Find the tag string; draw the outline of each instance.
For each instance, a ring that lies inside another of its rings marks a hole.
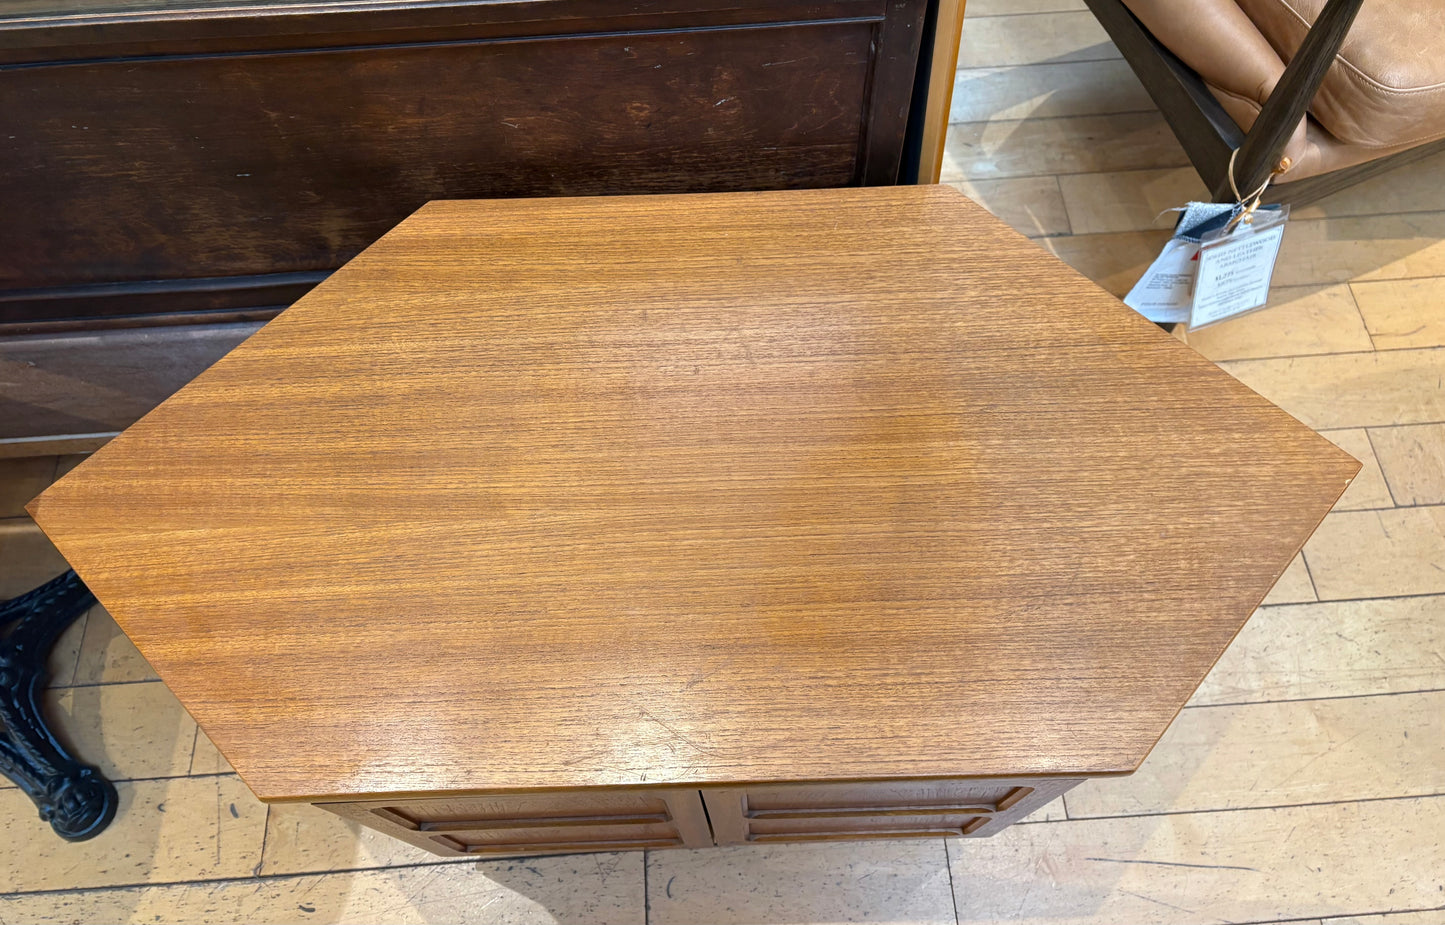
[[[1235,178],[1234,167],[1239,148],[1235,148],[1231,152],[1228,168],[1228,179],[1231,190],[1236,198],[1236,205],[1244,208],[1226,225],[1224,233],[1229,235],[1241,221],[1247,224],[1252,223],[1252,214],[1260,205],[1262,196],[1274,177],[1284,170],[1276,168],[1266,176],[1261,184],[1247,197],[1241,196]]]

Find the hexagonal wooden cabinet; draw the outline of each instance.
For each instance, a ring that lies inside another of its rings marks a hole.
[[[32,514],[246,782],[265,801],[311,801],[444,855],[502,854],[852,838],[990,835],[1085,778],[1132,772],[1358,470],[1352,459],[950,189],[899,188],[750,194],[430,203],[35,501]]]

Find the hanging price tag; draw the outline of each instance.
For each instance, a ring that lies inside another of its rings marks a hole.
[[[1133,308],[1149,320],[1158,323],[1176,323],[1189,321],[1192,302],[1192,287],[1199,244],[1178,238],[1172,238],[1124,299],[1125,304]]]
[[[1188,325],[1192,330],[1253,311],[1265,305],[1288,213],[1287,206],[1256,210],[1229,228],[1204,235],[1199,252]]]
[[[1256,310],[1265,305],[1289,207],[1262,204],[1262,197],[1274,176],[1288,168],[1285,160],[1247,196],[1241,196],[1234,178],[1235,151],[1231,153],[1227,176],[1236,202],[1214,203],[1192,202],[1171,211],[1181,213],[1170,241],[1123,300],[1150,320],[1163,324],[1188,322],[1190,330]]]
[[[1180,323],[1189,321],[1198,254],[1204,231],[1223,228],[1227,222],[1238,210],[1235,205],[1197,202],[1191,202],[1173,211],[1180,213],[1173,236],[1123,301],[1151,321],[1158,323]]]

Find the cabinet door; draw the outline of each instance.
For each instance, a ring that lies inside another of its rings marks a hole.
[[[520,855],[674,847],[701,847],[713,844],[698,790],[692,789],[649,790],[514,794],[320,804],[316,805],[444,856]]]
[[[717,843],[723,845],[763,842],[918,837],[990,836],[1058,796],[1080,781],[1052,779],[1048,780],[949,780],[882,782],[847,784],[791,784],[703,790],[703,796]]]

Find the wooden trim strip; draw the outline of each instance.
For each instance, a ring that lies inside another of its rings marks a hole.
[[[393,807],[372,807],[371,814],[414,831],[429,832],[443,832],[609,825],[643,825],[672,822],[670,812],[610,814],[598,814],[578,816],[529,817],[501,817],[424,821],[418,820],[401,810]]]
[[[160,316],[182,316],[187,322],[214,323],[221,319],[210,313],[248,311],[258,317],[241,320],[263,320],[260,315],[273,316],[326,279],[331,271],[298,272],[243,276],[94,283],[62,287],[0,290],[0,334],[24,335],[69,330],[80,322],[89,331],[100,325],[129,327],[164,322]]]
[[[506,853],[510,854],[565,851],[590,851],[627,850],[650,848],[684,847],[683,839],[663,837],[593,841],[581,840],[565,842],[468,845],[448,836],[436,836],[435,840],[457,850],[470,854]]]
[[[810,833],[749,833],[748,842],[828,841],[897,838],[950,837],[959,837],[967,832],[965,828],[952,829],[863,830],[834,831]],[[981,819],[970,822],[971,827],[988,820]]]
[[[715,0],[696,0],[664,12],[647,9],[626,10],[609,0],[503,0],[499,3],[452,0],[419,7],[414,3],[384,3],[361,7],[339,7],[324,3],[299,3],[287,8],[191,10],[150,10],[82,17],[0,18],[0,65],[31,65],[143,55],[204,55],[332,47],[427,43],[489,39],[554,39],[575,35],[576,22],[585,21],[596,26],[586,34],[668,31],[884,18],[887,0],[746,0],[722,5]]]
[[[950,120],[951,101],[956,76],[958,55],[965,12],[965,0],[940,0],[938,6],[927,91],[917,182],[921,184],[939,183],[944,159],[947,131]]]
[[[1001,812],[1008,809],[1024,798],[1034,792],[1034,788],[1021,786],[1013,789],[997,802],[994,808],[994,812]]]
[[[981,815],[992,814],[1001,807],[985,805],[914,805],[908,806],[812,809],[779,809],[749,810],[746,814],[748,818],[765,819],[812,819],[884,816],[957,815]]]
[[[645,814],[578,816],[570,817],[540,817],[455,820],[419,823],[419,831],[430,832],[443,832],[567,827],[609,825],[641,825],[666,823],[672,820],[666,812]]]
[[[928,9],[927,0],[888,0],[887,16],[875,26],[874,61],[869,76],[859,136],[865,141],[858,163],[857,181],[863,186],[893,185],[899,177],[925,17]]]
[[[0,459],[55,455],[86,454],[93,452],[117,436],[120,432],[102,432],[96,433],[0,438]]]

